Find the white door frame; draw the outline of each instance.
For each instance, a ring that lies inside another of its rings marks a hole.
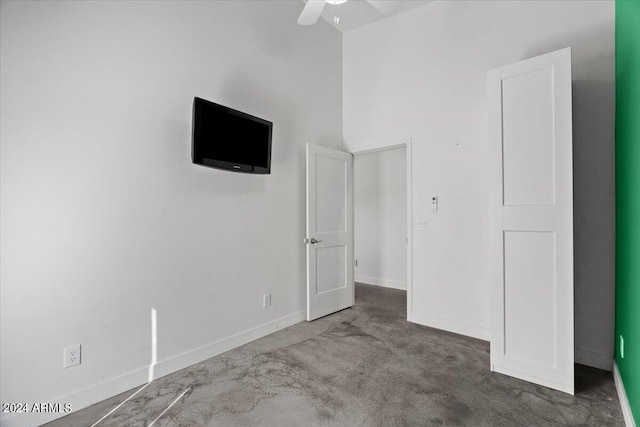
[[[407,276],[406,280],[407,290],[407,318],[412,306],[412,274],[413,256],[412,197],[412,138],[404,138],[402,139],[351,148],[350,152],[355,156],[401,148],[406,148],[406,181],[407,187],[406,191],[407,213],[406,233],[407,239]],[[352,224],[353,228],[355,232],[355,224]]]

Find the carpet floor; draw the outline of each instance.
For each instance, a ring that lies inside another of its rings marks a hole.
[[[311,322],[303,322],[152,382],[141,389],[131,390],[52,422],[48,426],[90,426],[100,420],[99,426],[390,426],[412,425],[457,426],[623,426],[624,422],[611,373],[579,365],[575,366],[576,396],[569,395],[489,371],[489,342],[482,341],[406,322],[406,292],[374,286],[357,284],[355,307]],[[126,401],[137,390],[138,394]]]

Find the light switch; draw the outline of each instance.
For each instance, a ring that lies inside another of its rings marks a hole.
[[[417,223],[417,229],[418,231],[422,231],[427,230],[427,220],[418,220]]]

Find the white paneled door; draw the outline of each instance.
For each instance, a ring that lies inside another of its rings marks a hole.
[[[491,370],[573,394],[574,390],[574,293],[572,139],[571,50],[567,48],[490,71],[488,75],[489,129],[491,196],[490,238],[491,242]]]
[[[352,306],[355,300],[353,272],[353,158],[352,154],[323,147],[307,144],[306,149],[307,177],[307,212],[306,223],[307,227],[305,240],[307,252],[307,320],[312,320]]]

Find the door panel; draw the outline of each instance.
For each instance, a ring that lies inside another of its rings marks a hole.
[[[556,359],[555,331],[557,327],[555,312],[556,277],[555,260],[555,232],[530,232],[508,231],[504,233],[505,309],[505,353],[508,357],[529,362],[533,364],[554,368]]]
[[[316,247],[316,294],[317,294],[345,287],[347,286],[346,261],[348,255],[346,250],[346,246],[340,245],[338,246]]]
[[[553,99],[553,77],[550,67],[502,80],[504,181],[504,205],[537,205],[554,204],[555,198],[554,171]]]
[[[353,160],[352,154],[317,146],[307,144],[307,237],[305,241],[307,245],[307,320],[312,320],[352,306],[355,300],[353,273]]]
[[[316,184],[316,227],[315,231],[320,233],[329,232],[346,232],[346,201],[347,173],[348,162],[316,154],[315,156]]]
[[[489,129],[491,200],[490,235],[491,251],[491,370],[574,394],[573,245],[573,208],[571,78],[571,52],[568,48],[488,72]]]

